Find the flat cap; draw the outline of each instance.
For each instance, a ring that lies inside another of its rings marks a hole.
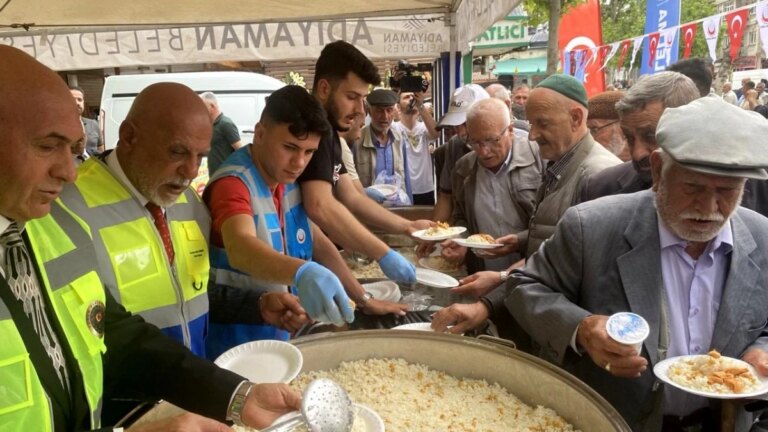
[[[621,91],[606,91],[596,95],[589,99],[588,104],[588,119],[607,119],[605,120],[619,119],[618,111],[616,109],[616,103],[623,97],[625,93]]]
[[[768,165],[768,154],[765,150],[765,138],[768,134],[768,121],[756,112],[748,111],[724,101],[717,96],[707,96],[676,108],[666,108],[659,121],[656,132],[657,144],[678,163],[688,169],[706,174],[761,179],[768,179],[768,173],[765,169]]]
[[[559,93],[581,104],[585,107],[588,107],[588,99],[586,91],[582,83],[572,76],[561,74],[553,74],[540,82],[535,88],[546,88]]]
[[[376,106],[391,106],[396,104],[399,102],[399,98],[397,94],[393,91],[386,89],[375,89],[367,96],[367,100],[369,105]]]

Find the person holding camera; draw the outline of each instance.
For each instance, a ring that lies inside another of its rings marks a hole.
[[[401,79],[399,106],[401,112],[400,121],[393,124],[393,128],[401,134],[406,143],[406,152],[414,205],[435,205],[435,187],[433,163],[430,148],[430,142],[435,140],[439,135],[434,118],[424,104],[426,87],[422,87],[421,91],[407,91],[403,88]],[[422,80],[427,84],[426,80]]]

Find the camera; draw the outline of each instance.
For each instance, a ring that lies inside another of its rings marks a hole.
[[[390,87],[395,88],[399,88],[401,92],[424,92],[428,89],[429,83],[425,77],[413,74],[417,71],[431,71],[432,67],[429,63],[414,65],[411,64],[405,60],[399,60],[395,70],[400,71],[406,74],[398,80],[393,77],[389,78]]]

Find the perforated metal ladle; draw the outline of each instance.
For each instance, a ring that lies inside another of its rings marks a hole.
[[[345,390],[334,381],[322,378],[311,382],[304,391],[300,412],[282,422],[269,427],[261,432],[279,432],[290,431],[302,423],[306,424],[310,432],[351,432],[354,419],[354,414],[352,402]]]

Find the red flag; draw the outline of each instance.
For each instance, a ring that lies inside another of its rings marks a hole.
[[[650,34],[649,35],[649,67],[653,68],[656,52],[660,36],[660,32],[655,32]]]
[[[607,46],[603,46],[599,47],[598,54],[598,60],[600,65],[602,66],[605,62],[606,57],[610,51],[611,47],[610,45],[605,45]]]
[[[696,36],[697,26],[697,22],[694,22],[684,25],[680,29],[684,45],[684,49],[683,58],[688,59],[690,55],[694,42]]]
[[[605,88],[605,75],[600,69],[601,65],[596,56],[588,55],[591,49],[602,45],[602,35],[599,0],[587,0],[586,2],[570,9],[567,14],[562,17],[559,29],[559,36],[558,47],[560,52],[567,51],[588,50],[584,57],[589,57],[586,65],[584,85],[589,96],[602,92]]]
[[[628,51],[631,41],[632,40],[626,40],[621,42],[621,51],[620,56],[617,63],[617,69],[621,69]]]
[[[735,60],[738,56],[744,31],[748,22],[748,9],[737,10],[726,15],[728,34],[730,45],[731,60]]]

